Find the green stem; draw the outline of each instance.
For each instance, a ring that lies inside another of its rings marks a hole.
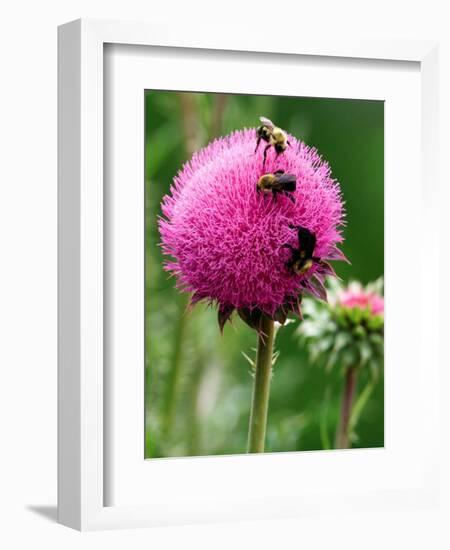
[[[372,380],[368,382],[353,406],[350,417],[349,426],[350,431],[356,430],[355,429],[362,411],[367,403],[371,395],[376,383],[376,381],[372,379]]]
[[[336,436],[336,449],[346,449],[350,447],[349,435],[350,421],[354,397],[355,395],[357,380],[357,367],[350,367],[346,373],[342,399],[341,414],[339,425]]]
[[[184,295],[179,298],[178,322],[174,334],[174,346],[171,364],[168,375],[163,411],[163,420],[162,431],[165,442],[169,439],[171,433],[175,411],[175,407],[182,368],[184,343],[185,334],[187,327],[187,318],[185,310],[187,301]]]
[[[198,411],[201,383],[205,367],[205,358],[200,345],[197,341],[196,352],[196,363],[190,375],[191,387],[189,398],[189,403],[188,412],[186,416],[186,432],[188,435],[187,454],[190,456],[198,456],[201,452],[201,422],[199,418]]]
[[[258,344],[255,368],[255,374],[250,419],[248,441],[248,453],[260,453],[264,452],[266,430],[272,365],[273,346],[274,334],[274,321],[263,314],[258,337]]]
[[[327,385],[325,392],[324,399],[324,403],[320,417],[320,436],[323,450],[324,449],[328,451],[331,447],[330,439],[328,433],[328,413],[330,398],[330,389]]]
[[[172,359],[167,382],[165,397],[163,401],[162,422],[162,435],[165,442],[170,439],[175,413],[176,400],[182,371],[182,367],[184,346],[184,341],[187,325],[186,307],[188,302],[185,293],[179,299],[178,320],[176,328],[174,332],[174,345]],[[200,147],[200,135],[198,121],[198,116],[196,99],[194,94],[183,92],[178,93],[181,110],[181,120],[184,136],[184,144],[186,155],[189,158]]]

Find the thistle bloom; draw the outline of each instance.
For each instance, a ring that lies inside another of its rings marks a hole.
[[[338,297],[338,302],[342,307],[351,309],[354,308],[358,308],[363,310],[367,310],[373,315],[384,315],[384,298],[374,291],[367,290],[358,283],[351,283],[348,288],[341,292],[341,293]]]
[[[316,151],[289,135],[290,146],[278,157],[273,148],[269,149],[266,163],[263,168],[263,146],[255,153],[256,137],[254,129],[245,129],[216,140],[195,154],[176,176],[169,195],[165,196],[162,203],[163,218],[159,222],[163,253],[174,258],[166,262],[165,269],[176,276],[178,288],[192,293],[192,304],[202,300],[219,306],[219,321],[222,327],[235,308],[251,326],[253,316],[263,313],[270,318],[284,321],[288,310],[300,314],[299,298],[304,291],[325,299],[324,277],[335,273],[326,260],[346,259],[336,246],[343,241],[341,230],[344,216],[343,205],[339,184],[331,177],[329,166]],[[286,246],[299,247],[297,232],[292,226],[303,226],[316,235],[315,257],[320,258],[305,274],[294,274],[286,265],[293,252]],[[276,197],[257,192],[256,186],[261,175],[281,170],[296,176],[297,184],[292,200],[282,193]]]
[[[346,288],[336,281],[329,281],[330,291],[330,304],[324,304],[311,300],[305,301],[305,319],[298,329],[298,334],[305,340],[312,363],[324,365],[327,370],[339,367],[344,378],[343,391],[340,418],[336,433],[335,447],[340,448],[348,448],[357,438],[355,430],[358,418],[370,396],[383,368],[384,354],[384,300],[382,294],[383,282],[381,278],[365,287],[360,282],[352,282]],[[361,372],[365,372],[366,386],[360,393],[357,403],[352,404],[357,393],[357,383]]]
[[[305,301],[304,305],[306,317],[303,323],[298,328],[299,335],[306,339],[312,360],[317,363],[325,363],[326,367],[330,369],[337,365],[344,369],[358,365],[362,367],[368,364],[375,377],[381,368],[383,360],[384,346],[383,336],[384,330],[384,299],[382,294],[383,280],[381,278],[365,287],[360,283],[355,281],[344,287],[338,281],[328,280],[330,303],[322,305],[313,301]]]

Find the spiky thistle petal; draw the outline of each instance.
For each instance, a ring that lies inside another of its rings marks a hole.
[[[257,329],[259,315],[264,314],[281,322],[290,311],[300,314],[301,293],[308,292],[320,298],[325,298],[323,278],[333,272],[328,262],[317,262],[304,274],[294,274],[286,265],[292,252],[285,244],[298,248],[298,238],[293,226],[303,226],[316,235],[314,256],[325,259],[345,259],[336,246],[343,241],[341,232],[344,218],[343,202],[339,185],[332,177],[329,165],[321,158],[316,150],[289,135],[290,147],[278,157],[272,147],[268,152],[265,168],[262,161],[262,148],[255,153],[255,129],[245,129],[216,140],[195,154],[176,176],[169,194],[164,197],[162,204],[162,216],[159,223],[163,253],[172,258],[166,262],[165,269],[176,276],[178,288],[192,293],[192,302],[204,301],[217,304],[219,309],[219,323],[222,329],[234,309],[238,309],[242,318]],[[281,194],[276,197],[256,192],[259,176],[281,170],[296,176],[297,186],[291,197]]]

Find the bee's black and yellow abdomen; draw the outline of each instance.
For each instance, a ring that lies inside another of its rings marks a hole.
[[[296,190],[296,176],[292,174],[286,174],[281,169],[274,174],[270,173],[264,175],[260,177],[257,183],[257,190],[269,192],[270,191],[279,193],[286,192],[292,192]]]
[[[292,250],[292,258],[286,265],[297,275],[301,275],[307,272],[313,265],[315,260],[320,262],[320,259],[313,257],[316,241],[316,235],[304,227],[298,226],[291,226],[291,228],[297,229],[298,241],[299,241],[298,248],[295,248],[290,245],[284,245]]]

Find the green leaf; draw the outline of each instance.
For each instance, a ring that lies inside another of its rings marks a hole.
[[[347,347],[341,352],[340,357],[340,362],[342,366],[345,369],[356,366],[358,363],[358,354],[357,350],[353,347]]]
[[[382,361],[378,360],[377,359],[377,358],[372,357],[368,364],[372,379],[374,382],[378,381],[382,367]]]
[[[342,331],[338,332],[335,339],[335,343],[333,348],[335,351],[339,351],[352,342],[352,340],[353,340],[351,336],[348,332],[347,332]]]
[[[384,286],[384,281],[383,277],[379,277],[378,279],[370,283],[366,286],[366,290],[370,292],[373,292],[377,294],[382,295],[383,294]]]
[[[366,331],[362,325],[357,325],[353,330],[353,335],[358,338],[364,338],[366,335]]]
[[[320,422],[320,437],[323,449],[327,450],[331,449],[331,444],[328,432],[328,428],[327,421],[328,413],[330,398],[330,389],[327,385],[325,392],[323,406],[321,409]]]
[[[340,353],[336,351],[332,351],[329,355],[325,366],[325,370],[326,372],[330,372],[333,368],[336,363],[337,363],[337,359],[339,354]]]
[[[380,315],[376,315],[369,318],[367,323],[368,327],[371,331],[377,331],[383,328],[384,324],[384,316]]]
[[[360,365],[362,366],[366,364],[372,356],[372,349],[370,345],[367,341],[361,341],[359,342],[358,343],[358,348],[360,356]]]
[[[363,410],[366,405],[373,390],[376,382],[373,379],[368,382],[356,401],[352,409],[351,416],[350,414],[349,428],[351,432],[354,432],[358,421]]]
[[[319,353],[323,353],[327,351],[331,348],[333,344],[333,340],[334,340],[332,336],[327,336],[322,338],[318,341],[317,346]]]
[[[343,308],[337,307],[335,311],[335,315],[336,321],[340,326],[344,328],[348,328],[349,326],[349,321],[347,315],[347,311]]]
[[[369,335],[369,339],[371,343],[382,348],[384,347],[384,339],[382,335],[378,333],[372,333]]]
[[[255,364],[254,360],[253,360],[243,351],[241,351],[241,353],[244,357],[249,363],[254,371],[255,368]]]
[[[353,324],[357,325],[358,324],[362,321],[364,313],[360,308],[356,307],[355,308],[349,309],[347,314]]]
[[[280,351],[278,350],[274,352],[272,356],[272,367],[274,366],[280,354]]]

